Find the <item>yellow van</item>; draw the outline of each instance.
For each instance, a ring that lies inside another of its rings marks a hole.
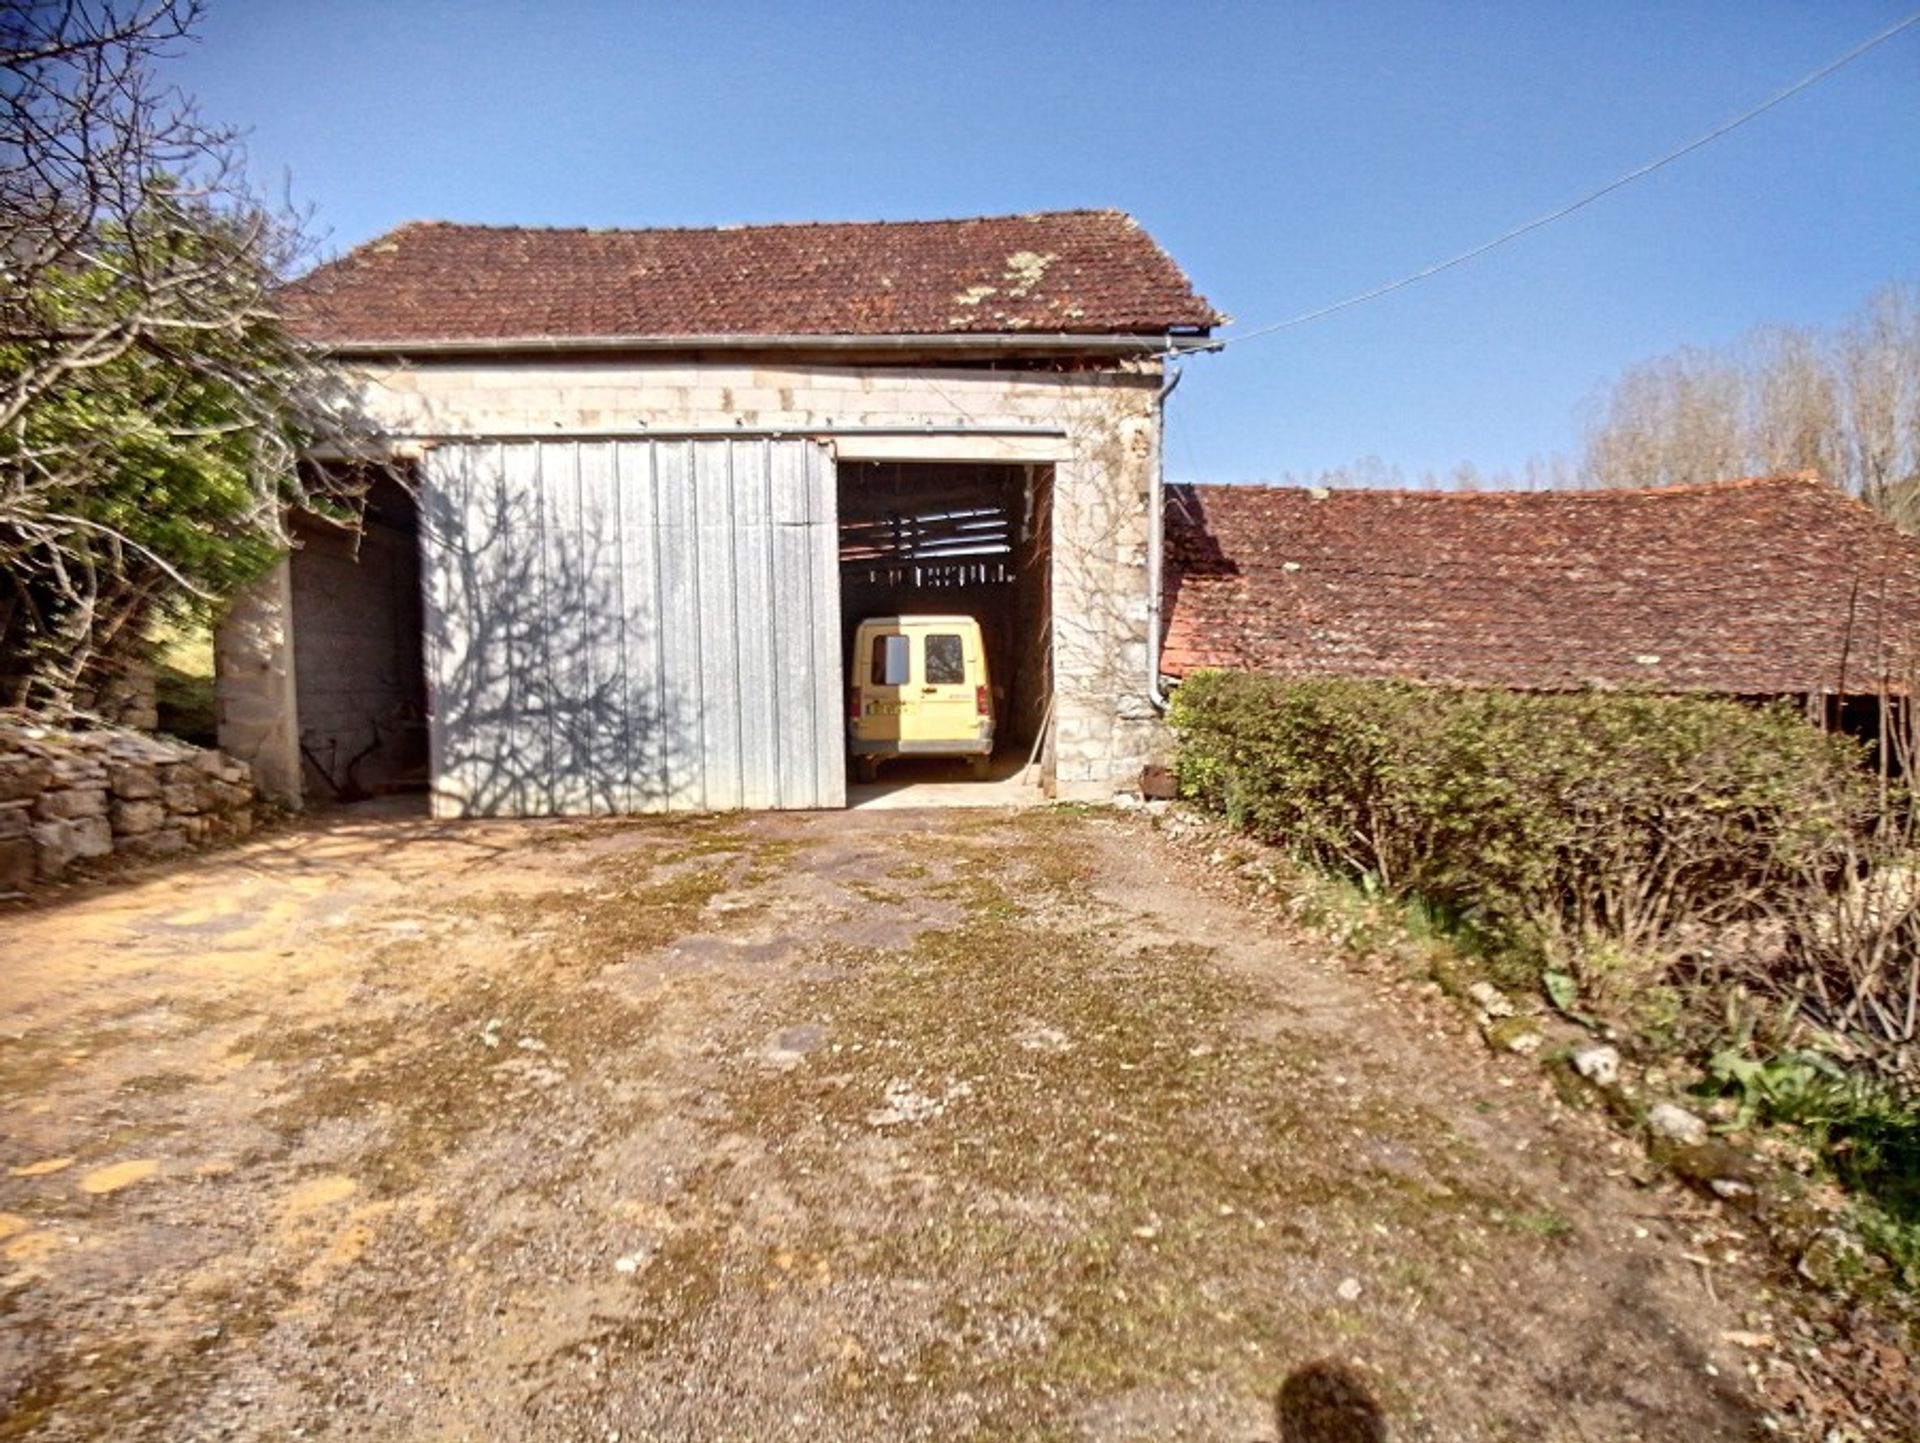
[[[858,624],[850,657],[849,744],[861,780],[873,780],[883,758],[906,756],[951,756],[967,758],[972,777],[985,779],[994,745],[994,706],[981,630],[975,618],[953,615],[914,615],[867,618]]]

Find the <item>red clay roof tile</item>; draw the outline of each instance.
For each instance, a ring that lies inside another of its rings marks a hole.
[[[942,221],[791,224],[712,229],[582,230],[410,223],[317,268],[283,291],[283,305],[295,329],[316,342],[342,346],[397,342],[763,335],[855,336],[1019,332],[1122,334],[1208,328],[1222,322],[1173,262],[1130,216],[1102,209]]]
[[[1242,668],[1289,675],[1386,678],[1542,690],[1619,686],[1750,695],[1877,691],[1884,673],[1903,691],[1920,656],[1920,544],[1812,475],[1635,491],[1455,493],[1212,486],[1169,487],[1164,672],[1177,676],[1205,667]]]

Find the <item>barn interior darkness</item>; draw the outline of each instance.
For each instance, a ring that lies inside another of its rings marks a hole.
[[[846,655],[862,618],[920,613],[970,615],[980,622],[996,699],[996,753],[1025,755],[1044,728],[1051,688],[1049,575],[1052,469],[1046,466],[960,463],[843,463],[838,464],[842,654]]]
[[[418,507],[410,488],[387,474],[368,479],[364,525],[358,533],[315,516],[301,516],[294,521],[297,544],[291,555],[295,689],[304,791],[309,799],[349,801],[390,792],[424,790],[429,782]]]

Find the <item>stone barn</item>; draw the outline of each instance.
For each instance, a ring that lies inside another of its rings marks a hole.
[[[438,815],[523,815],[844,805],[848,638],[862,616],[916,612],[969,613],[983,623],[1004,750],[1031,757],[1049,793],[1099,798],[1136,781],[1156,723],[1162,418],[1170,357],[1204,346],[1219,317],[1135,221],[1116,211],[1076,211],[951,221],[583,231],[411,223],[314,270],[285,294],[290,321],[346,368],[402,479],[379,481],[358,534],[301,519],[299,545],[231,611],[217,634],[221,743],[285,801],[425,787]]]

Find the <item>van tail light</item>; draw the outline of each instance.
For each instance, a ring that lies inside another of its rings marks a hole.
[[[990,715],[989,690],[986,685],[976,686],[976,709],[979,716],[985,717]]]
[[[849,710],[848,715],[850,720],[859,720],[862,714],[862,692],[859,686],[850,687],[849,700]]]

